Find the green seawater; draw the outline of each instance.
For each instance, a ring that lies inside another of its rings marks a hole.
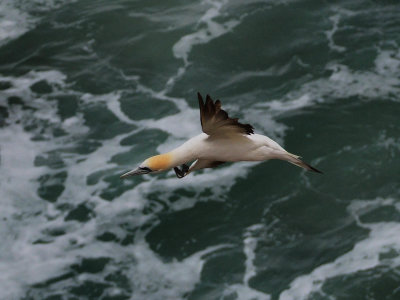
[[[90,0],[1,0],[0,5],[0,299],[32,300],[123,299],[326,300],[400,300],[400,7],[399,1],[233,0],[172,1]],[[220,99],[229,115],[254,126],[256,133],[265,134],[322,171],[323,175],[308,172],[282,161],[229,163],[178,179],[173,172],[120,179],[121,174],[134,168],[149,156],[168,151],[201,132],[196,92]]]

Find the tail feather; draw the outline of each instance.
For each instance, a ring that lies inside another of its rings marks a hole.
[[[318,173],[323,174],[323,172],[315,168],[301,160],[299,156],[289,153],[287,153],[286,158],[287,161],[295,165],[305,169],[311,171]]]
[[[286,152],[288,155],[294,158],[299,159],[302,157],[288,152]]]

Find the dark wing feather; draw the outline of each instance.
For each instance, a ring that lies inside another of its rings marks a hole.
[[[200,118],[203,132],[209,135],[213,135],[238,134],[245,134],[249,135],[254,133],[253,128],[250,124],[243,124],[239,122],[237,118],[229,118],[228,114],[221,108],[221,104],[220,100],[213,101],[209,95],[206,96],[206,102],[204,103],[203,99],[200,93],[198,93],[198,97],[200,112]]]
[[[222,164],[227,163],[223,161],[210,161],[210,163],[205,167],[203,168],[214,168],[220,166]]]
[[[185,174],[186,175],[190,173],[195,170],[203,169],[208,168],[214,168],[219,166],[220,165],[226,163],[223,161],[215,161],[209,160],[199,159],[192,163],[192,164],[189,169]]]

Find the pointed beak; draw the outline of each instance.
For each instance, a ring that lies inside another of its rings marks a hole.
[[[135,169],[121,175],[120,178],[123,179],[130,176],[139,175],[147,174],[151,172],[151,170],[147,168],[143,168],[139,167]]]

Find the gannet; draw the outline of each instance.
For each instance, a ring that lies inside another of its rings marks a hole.
[[[239,122],[237,118],[230,118],[226,112],[222,109],[220,100],[213,101],[207,94],[205,104],[202,97],[198,92],[198,99],[200,111],[200,119],[203,133],[200,134],[190,139],[175,149],[167,153],[156,155],[146,159],[137,168],[126,173],[119,177],[124,178],[129,176],[160,172],[169,170],[173,168],[178,178],[182,178],[194,171],[206,168],[214,168],[226,162],[249,161],[266,161],[272,159],[276,159],[283,160],[310,171],[321,173],[322,172],[301,160],[300,156],[289,153],[283,148],[278,143],[266,136],[254,133],[254,128],[249,124],[243,124]],[[187,164],[193,162],[189,167]]]

